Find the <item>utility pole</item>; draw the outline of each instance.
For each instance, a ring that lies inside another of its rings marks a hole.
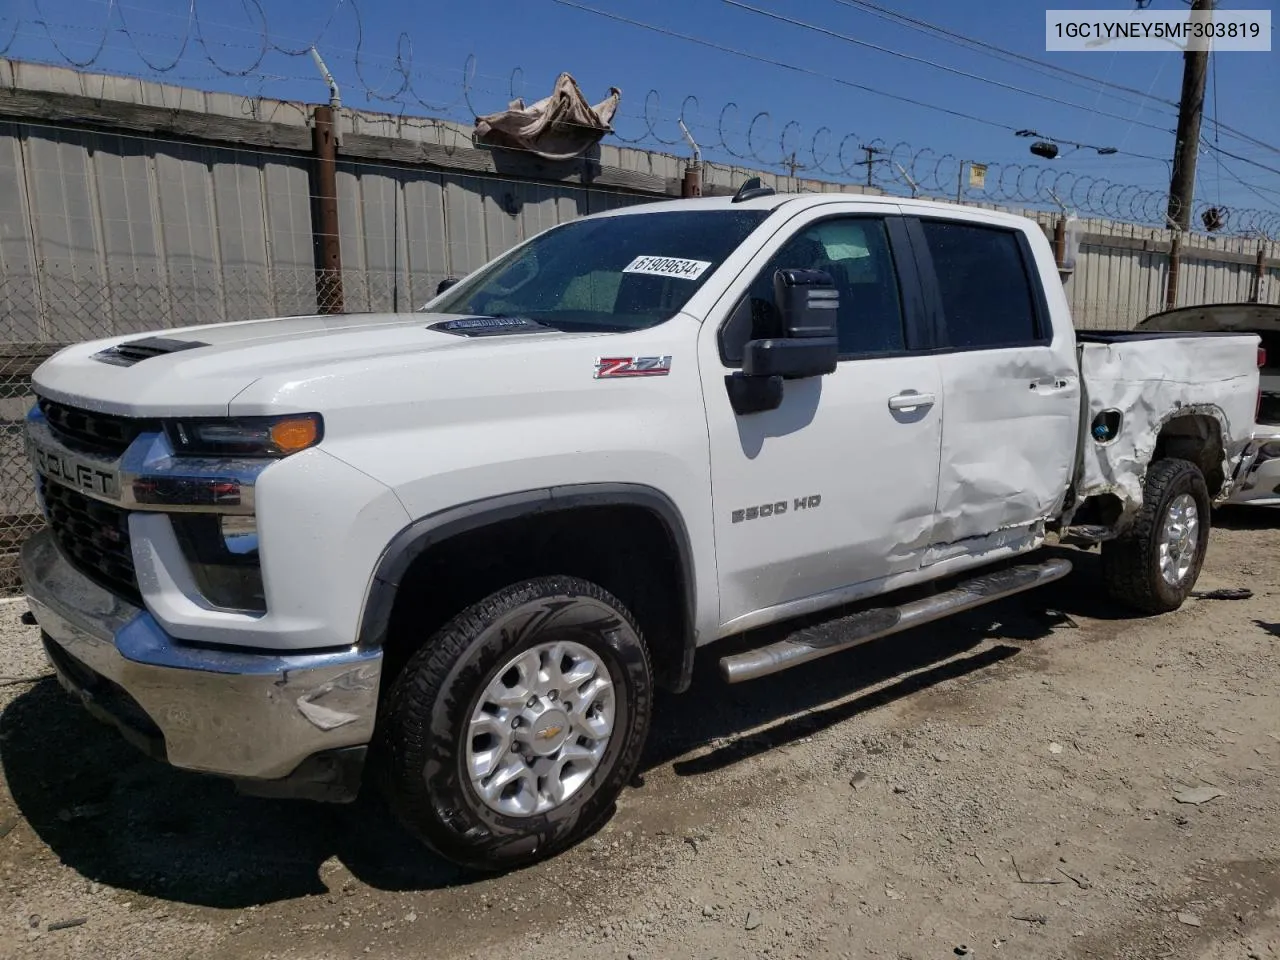
[[[1196,168],[1204,103],[1209,51],[1185,50],[1184,54],[1183,77],[1167,214],[1168,222],[1182,233],[1189,229],[1193,203]],[[1211,15],[1214,8],[1214,0],[1191,0],[1191,15],[1204,11]]]
[[[316,105],[313,109],[313,162],[312,189],[315,217],[313,230],[316,247],[316,279],[318,312],[326,314],[344,313],[344,302],[342,280],[340,234],[336,180],[336,162],[337,146],[334,126],[335,116],[333,107],[325,105]]]

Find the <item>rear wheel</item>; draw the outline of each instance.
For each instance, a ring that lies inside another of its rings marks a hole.
[[[524,581],[504,588],[464,611],[438,631],[410,660],[391,688],[381,732],[386,790],[392,808],[407,828],[442,856],[472,869],[495,870],[521,866],[552,856],[589,834],[609,816],[616,798],[634,775],[648,731],[652,705],[652,675],[647,649],[636,622],[619,601],[594,584],[575,578],[555,576]]]
[[[1209,539],[1211,502],[1203,475],[1196,465],[1186,460],[1168,459],[1151,464],[1145,481],[1143,506],[1131,529],[1123,537],[1104,543],[1102,551],[1104,574],[1112,598],[1150,614],[1169,612],[1180,607],[1192,590],[1200,574]]]

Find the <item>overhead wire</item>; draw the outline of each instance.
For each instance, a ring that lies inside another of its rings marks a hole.
[[[720,138],[713,147],[739,160],[751,159],[761,164],[760,170],[782,167],[830,176],[862,179],[868,172],[891,192],[917,183],[922,190],[954,194],[958,158],[928,150],[917,150],[902,142],[890,148],[881,140],[861,140],[849,132],[834,150],[838,135],[823,126],[815,132],[808,151],[813,163],[796,163],[798,151],[788,146],[804,133],[798,122],[787,123],[777,141],[779,160],[770,149],[759,149],[773,142],[772,119],[767,112],[758,112],[748,125],[733,125],[731,113],[738,105],[730,103],[721,110],[718,124],[699,126],[686,110],[692,104],[696,110],[697,98],[686,96],[678,117],[695,130],[709,130]],[[993,201],[1021,203],[1047,203],[1050,196],[1071,197],[1073,203],[1098,215],[1151,221],[1155,207],[1164,205],[1161,192],[1089,175],[1085,170],[1051,169],[1054,165],[991,161],[986,195]],[[855,81],[599,9],[573,0],[552,0],[558,4],[745,59],[964,120],[993,129],[1018,132],[1012,124]],[[205,18],[206,31],[193,28],[180,37],[165,38],[184,45],[193,39],[201,50],[190,54],[189,60],[201,59],[226,76],[243,76],[243,68],[227,64],[208,47],[219,47],[227,54],[235,47],[249,53],[249,59],[259,57],[264,49],[295,57],[300,52],[270,37],[260,0],[240,0],[250,26],[239,27]],[[426,103],[407,80],[422,73],[413,69],[413,49],[397,48],[395,57],[364,53],[364,37],[355,0],[338,0],[317,38],[331,27],[339,7],[348,6],[357,17],[356,54],[368,63],[386,62],[390,83],[372,91],[358,74],[370,99],[399,101],[403,112],[409,98]],[[675,121],[659,110],[656,89],[644,99],[642,111],[619,112],[616,117],[638,119],[645,128],[636,138],[627,138],[615,130],[612,135],[624,143],[656,142],[669,146],[679,139],[663,137],[659,130]],[[123,0],[95,0],[119,21],[116,29],[138,47],[138,38],[158,36],[144,31],[131,32],[121,13],[128,9],[137,22],[148,9]],[[470,57],[462,72],[463,98],[472,113],[460,117],[465,123],[478,115],[467,94],[477,91],[498,96],[492,90],[475,85],[474,57]],[[213,34],[221,28],[260,38],[240,48]],[[856,156],[869,146],[884,165],[883,171],[846,155],[846,148]],[[1247,156],[1222,149],[1223,154],[1270,172],[1280,172]],[[168,67],[172,54],[141,59],[153,69]],[[1169,164],[1166,159],[1132,151],[1119,150],[1125,157]],[[77,25],[92,36],[85,45],[91,50],[100,45],[97,26]],[[185,14],[170,15],[190,22],[198,0],[184,0]],[[1237,211],[1270,224],[1274,211]],[[110,51],[114,61],[125,48],[107,41],[101,48]],[[746,128],[746,150],[733,146]],[[1215,132],[1227,133],[1215,110]],[[515,77],[523,72],[516,68],[509,79],[514,99]],[[1138,113],[1159,98],[1144,97]],[[27,21],[32,26],[50,27],[48,21]],[[349,49],[340,45],[326,45],[326,51]],[[1206,149],[1221,149],[1220,143],[1206,144]],[[170,69],[159,71],[170,77],[176,76]],[[401,112],[398,122],[412,120]],[[757,140],[758,131],[766,136],[764,141]],[[705,149],[714,136],[702,142]],[[1090,159],[1082,153],[1075,159]],[[751,6],[738,0],[737,6]],[[174,66],[184,58],[174,58]]]
[[[865,10],[883,18],[899,22],[926,33],[931,33],[960,44],[987,51],[994,55],[1053,71],[1076,80],[1097,84],[1176,109],[1179,102],[1154,95],[1151,88],[1144,92],[1135,88],[1097,79],[1043,60],[1003,48],[997,45],[950,30],[926,20],[906,15],[867,0],[831,0],[846,7]],[[1219,120],[1218,127],[1222,133],[1271,152],[1280,153],[1280,146],[1268,143]]]
[[[1176,109],[1178,105],[1175,101],[1153,95],[1150,90],[1144,92],[1132,87],[1096,78],[1035,57],[1013,51],[995,44],[965,35],[925,20],[907,15],[866,0],[831,0],[840,5],[869,12],[884,19],[902,24],[923,33],[935,35],[952,43],[985,52],[1008,62],[1017,60],[1045,76],[1055,76],[1083,89],[1086,82],[1089,90],[1095,87],[1123,92],[1147,100],[1153,100]]]
[[[985,125],[1011,131],[1018,129],[1014,125],[991,120],[961,111],[883,90],[863,84],[725,45],[713,41],[582,4],[569,0],[550,0],[556,4],[681,40],[750,60],[821,79],[866,92]]]
[[[1160,132],[1169,132],[1168,127],[1128,118],[1122,115],[1102,110],[1095,110],[1088,105],[1042,93],[950,66],[925,57],[920,57],[874,43],[809,22],[747,3],[742,0],[719,0],[725,5],[746,11],[779,22],[809,30],[850,44],[880,52],[905,60],[1022,95],[1100,116],[1134,123]]]

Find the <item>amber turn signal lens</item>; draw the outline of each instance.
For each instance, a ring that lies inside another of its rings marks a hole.
[[[318,438],[318,429],[316,421],[312,418],[298,418],[278,421],[270,427],[271,440],[280,452],[287,454],[298,452],[315,444]]]

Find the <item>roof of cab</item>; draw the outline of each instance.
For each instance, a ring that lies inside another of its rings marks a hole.
[[[944,201],[924,200],[899,197],[834,193],[779,193],[755,197],[735,203],[731,196],[723,196],[662,200],[631,205],[590,215],[594,217],[622,216],[671,211],[733,209],[775,211],[785,206],[791,212],[822,205],[841,202],[855,202],[861,205],[898,207],[907,212],[923,216],[938,215],[956,219],[968,219],[990,223],[997,222],[1024,229],[1035,222],[1022,215]]]

